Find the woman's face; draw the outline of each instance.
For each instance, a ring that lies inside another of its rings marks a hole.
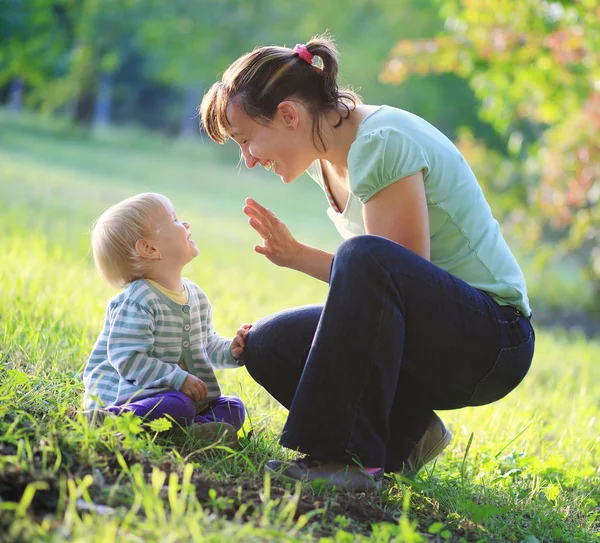
[[[311,139],[312,125],[312,120],[304,107],[297,102],[285,101],[280,104],[273,120],[266,126],[255,121],[244,112],[243,108],[232,102],[228,105],[227,114],[232,130],[231,137],[240,147],[246,166],[252,169],[257,163],[268,169],[271,165],[275,174],[280,176],[284,183],[290,183],[300,176],[317,157],[317,153]]]

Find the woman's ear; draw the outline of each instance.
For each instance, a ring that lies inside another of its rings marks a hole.
[[[148,260],[161,260],[162,256],[159,250],[149,241],[144,239],[140,239],[135,243],[135,248],[136,252],[139,257],[144,258]]]
[[[285,124],[287,129],[292,130],[296,128],[298,124],[299,118],[299,111],[297,106],[298,105],[291,101],[284,101],[279,104],[278,109]]]

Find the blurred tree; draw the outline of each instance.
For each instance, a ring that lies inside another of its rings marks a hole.
[[[228,35],[219,22],[232,8],[230,1],[201,0],[193,2],[178,0],[167,2],[160,0],[149,0],[146,4],[146,8],[150,14],[138,27],[139,38],[144,50],[151,52],[147,59],[148,69],[159,84],[177,88],[181,96],[179,117],[181,133],[186,136],[197,134],[197,122],[195,118],[195,109],[200,101],[205,83],[214,72],[220,56],[226,55],[230,48],[226,42]]]
[[[57,75],[57,67],[68,45],[68,29],[63,25],[62,13],[69,0],[57,0],[53,2],[46,0],[0,0],[0,87],[10,85],[10,102],[13,108],[20,108],[26,89],[40,88]],[[35,106],[35,97],[31,96],[28,102]]]
[[[136,122],[174,134],[197,134],[196,108],[204,91],[235,58],[259,45],[274,44],[294,45],[328,29],[335,37],[342,55],[342,79],[352,84],[370,103],[386,103],[408,109],[430,120],[452,138],[461,124],[471,125],[477,135],[492,144],[495,133],[476,117],[477,101],[467,83],[452,74],[425,77],[414,76],[400,88],[386,85],[378,78],[390,45],[396,39],[399,27],[407,38],[433,36],[442,26],[435,0],[358,0],[350,6],[340,0],[293,3],[282,0],[123,0],[0,0],[0,35],[4,41],[0,53],[0,98],[18,107],[24,95],[27,106],[65,113],[78,122],[100,128],[111,122],[129,123]],[[446,103],[449,94],[453,100],[452,108]]]
[[[411,73],[421,74],[451,72],[467,78],[482,104],[481,115],[508,139],[510,154],[523,160],[529,179],[520,178],[526,189],[529,225],[525,230],[533,247],[543,233],[561,238],[560,248],[581,258],[595,282],[597,295],[596,306],[600,311],[600,141],[600,7],[597,0],[551,2],[543,0],[445,0],[442,5],[446,29],[434,39],[397,42],[382,75],[387,82],[400,83]]]
[[[383,103],[410,110],[433,123],[449,137],[454,139],[458,128],[464,125],[471,126],[476,134],[494,147],[502,146],[502,141],[490,126],[477,117],[478,104],[473,92],[465,80],[453,74],[431,75],[414,74],[400,87],[387,85],[381,76],[389,52],[390,44],[397,40],[399,31],[405,39],[433,37],[443,28],[443,20],[439,14],[439,6],[435,0],[358,0],[349,5],[342,1],[322,2],[318,0],[307,0],[301,5],[306,8],[302,14],[298,14],[296,29],[285,38],[287,42],[295,36],[300,40],[305,40],[312,35],[328,29],[335,38],[341,53],[341,80],[354,87],[368,103]]]
[[[294,23],[294,6],[280,0],[250,0],[241,3],[236,0],[173,0],[167,3],[160,0],[148,0],[144,6],[153,15],[146,18],[138,29],[141,43],[152,53],[149,62],[151,69],[160,83],[179,88],[182,92],[181,130],[184,135],[197,134],[198,125],[195,113],[204,91],[215,79],[218,73],[224,71],[235,58],[260,44],[283,38],[282,30],[292,28]]]
[[[75,117],[78,122],[93,123],[94,129],[99,129],[109,124],[116,73],[122,63],[124,58],[131,50],[136,48],[136,36],[137,26],[148,16],[143,0],[80,0],[77,5],[71,6],[70,14],[73,18],[75,28],[71,61],[66,77],[72,83],[71,88],[76,94],[77,105],[75,109]]]
[[[88,123],[94,120],[101,125],[108,122],[112,90],[112,74],[118,66],[123,52],[127,50],[134,34],[134,24],[143,13],[142,0],[2,0],[0,23],[0,32],[7,44],[0,51],[0,86],[10,79],[21,83],[27,90],[28,103],[34,106],[39,105],[43,110],[54,111],[65,106],[76,121]],[[99,93],[102,100],[96,100]]]

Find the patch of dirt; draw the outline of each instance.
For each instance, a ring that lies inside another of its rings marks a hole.
[[[343,516],[361,526],[363,532],[370,532],[370,525],[374,523],[387,522],[396,523],[397,519],[377,506],[373,500],[378,496],[364,493],[354,494],[339,492],[323,497],[315,496],[309,491],[302,491],[294,518],[297,520],[300,516],[316,510],[325,510],[323,515],[316,515],[312,522],[319,522],[330,526],[332,530],[338,527],[334,520],[338,515]],[[251,521],[253,513],[262,506],[262,501],[260,495],[263,491],[262,479],[255,484],[247,482],[226,484],[219,484],[199,474],[192,477],[192,481],[195,485],[197,498],[202,505],[218,513],[224,514],[229,518],[233,518],[243,504],[247,508],[242,518],[246,521]],[[290,490],[278,485],[276,481],[271,480],[271,499],[281,499],[290,494]],[[208,493],[213,488],[218,495],[213,500]],[[318,535],[328,535],[327,530],[320,530]]]
[[[122,478],[122,468],[113,454],[105,453],[96,458],[94,468],[77,461],[76,452],[65,450],[63,454],[71,454],[75,462],[61,465],[60,474],[54,475],[41,471],[36,460],[38,453],[34,451],[34,462],[29,472],[8,464],[0,472],[0,499],[19,503],[29,483],[46,482],[47,488],[36,492],[29,509],[32,520],[39,522],[56,514],[60,496],[60,477],[81,478],[90,473],[95,482],[87,489],[99,514],[114,514],[116,508],[123,506],[128,508],[131,501],[130,486],[122,479],[118,491],[109,493],[109,489]],[[294,516],[295,521],[302,515],[310,515],[308,524],[316,537],[332,537],[340,527],[351,533],[372,534],[372,524],[388,522],[395,525],[401,515],[401,509],[393,510],[385,509],[385,500],[377,493],[314,492],[309,486],[302,491]],[[197,468],[191,480],[196,490],[196,497],[202,506],[220,516],[232,519],[238,514],[244,522],[255,522],[255,515],[262,509],[263,479],[260,474],[253,479],[220,482],[208,477]],[[166,473],[175,472],[181,477],[183,469],[181,465],[164,462],[158,464],[139,454],[126,450],[120,450],[129,467],[137,464],[142,466],[146,480],[150,483],[152,470],[157,467]],[[417,520],[421,532],[426,541],[440,540],[426,532],[433,522],[447,520],[425,503],[411,509],[411,518]],[[477,541],[483,532],[476,526],[470,526],[463,521],[449,526],[454,536],[460,536],[465,541]],[[280,499],[283,506],[295,489],[294,485],[282,484],[273,478],[270,490],[271,499]],[[15,446],[0,443],[0,455],[15,455],[17,451]],[[0,534],[10,526],[12,514],[0,515]],[[92,507],[78,499],[77,509],[88,512]],[[347,525],[340,525],[335,519],[339,516],[349,521]],[[168,488],[164,486],[161,496],[167,502]],[[57,528],[62,520],[55,519],[53,523]]]
[[[61,467],[59,475],[40,471],[36,460],[27,472],[14,465],[7,464],[0,472],[0,496],[3,501],[19,503],[29,483],[40,482],[46,483],[47,488],[37,490],[29,507],[29,514],[39,522],[45,517],[56,513],[60,495],[60,475],[72,478],[92,474],[95,482],[88,489],[93,502],[99,506],[107,505],[109,510],[120,505],[119,494],[114,494],[110,504],[104,504],[107,488],[113,485],[123,471],[113,455],[103,455],[104,466],[92,468],[76,463]],[[308,524],[319,523],[319,535],[328,535],[340,526],[334,521],[338,514],[356,523],[351,530],[369,533],[371,524],[385,522],[395,523],[398,519],[383,510],[376,503],[378,495],[338,493],[316,496],[309,488],[302,492],[294,518],[319,510]],[[244,507],[243,520],[253,522],[253,516],[262,506],[261,494],[264,490],[262,477],[257,477],[255,481],[238,481],[223,483],[208,478],[197,470],[191,478],[196,490],[196,496],[203,507],[231,519]],[[141,464],[146,477],[150,481],[152,469],[158,467],[167,473],[173,471],[181,474],[181,466],[164,463],[157,466],[144,457],[125,451],[121,451],[128,465]],[[285,500],[293,491],[293,487],[280,486],[274,479],[271,484],[271,498]],[[16,446],[0,443],[0,455],[17,455]],[[7,528],[13,515],[4,515],[0,528]],[[168,492],[165,486],[164,494],[165,500]]]
[[[28,473],[23,472],[16,468],[12,467],[0,473],[0,495],[3,501],[14,502],[18,503],[21,499],[25,490],[30,483],[39,482],[46,483],[49,488],[45,490],[41,489],[36,492],[32,502],[31,508],[37,513],[47,513],[55,511],[58,503],[59,492],[59,488],[56,480],[49,477],[36,477]]]
[[[94,482],[87,490],[99,513],[114,514],[115,508],[122,506],[128,508],[131,502],[131,487],[123,476],[123,471],[113,452],[96,450],[92,466],[67,442],[61,442],[62,463],[57,475],[42,467],[54,465],[55,458],[50,452],[43,461],[40,445],[44,443],[38,440],[33,446],[33,461],[22,469],[8,462],[0,471],[0,500],[19,503],[29,483],[42,482],[47,486],[36,491],[28,511],[33,521],[55,516],[61,497],[61,478],[73,479],[92,475]],[[354,533],[371,534],[373,524],[386,522],[396,524],[401,514],[401,508],[394,510],[379,493],[353,493],[323,491],[305,487],[302,491],[294,516],[295,520],[306,514],[315,536],[333,536],[340,527]],[[253,522],[263,506],[264,483],[262,475],[222,482],[206,476],[198,467],[192,476],[197,498],[202,506],[220,516],[232,519],[238,515],[245,521]],[[125,449],[119,450],[128,466],[140,465],[149,484],[155,467],[166,473],[174,472],[182,477],[183,465],[167,461],[158,463],[141,454]],[[441,519],[429,504],[411,509],[411,517],[417,520],[424,537],[431,523]],[[280,499],[283,507],[295,490],[294,485],[272,479],[270,491],[271,499]],[[17,446],[0,442],[0,456],[17,456]],[[462,525],[451,528],[469,541],[474,534],[472,528]],[[0,534],[10,525],[13,514],[0,515]],[[78,499],[77,509],[90,510],[90,505]],[[339,516],[349,521],[341,525],[335,518]],[[167,501],[168,488],[163,487],[163,498]],[[52,523],[58,526],[62,520],[56,518]]]

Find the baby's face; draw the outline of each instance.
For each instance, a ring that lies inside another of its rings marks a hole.
[[[195,241],[191,239],[191,232],[189,223],[178,218],[172,205],[166,207],[161,207],[156,213],[156,222],[160,230],[156,235],[156,245],[162,255],[163,264],[173,264],[173,266],[182,267],[198,255],[199,251]]]

